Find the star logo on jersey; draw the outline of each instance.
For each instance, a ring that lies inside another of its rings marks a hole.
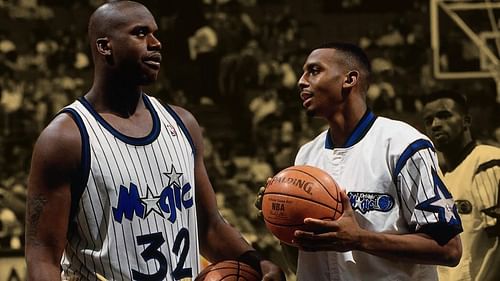
[[[433,168],[431,172],[433,178],[434,184],[434,190],[435,196],[428,199],[418,204],[415,208],[424,211],[432,212],[438,214],[439,221],[444,222],[451,225],[455,225],[460,224],[460,219],[451,194],[449,192],[440,178]]]
[[[159,203],[160,197],[161,196],[154,196],[149,186],[147,186],[147,188],[146,197],[141,197],[140,199],[142,203],[145,207],[145,213],[144,218],[145,218],[153,211],[159,215],[164,218],[164,214],[161,212]]]
[[[174,183],[178,186],[181,187],[180,178],[183,174],[184,173],[178,173],[176,170],[174,165],[171,166],[171,171],[166,173],[162,173],[165,175],[169,178],[168,186],[169,186]]]

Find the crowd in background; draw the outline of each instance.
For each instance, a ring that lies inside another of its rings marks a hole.
[[[421,16],[429,10],[427,1],[412,1],[392,13],[364,10],[363,15],[373,22],[347,18],[366,4],[364,0],[318,1],[305,9],[307,1],[260,0],[171,0],[167,1],[146,1],[157,18],[165,58],[159,82],[149,88],[147,92],[167,102],[184,106],[192,111],[205,130],[205,156],[207,168],[217,194],[218,203],[227,220],[238,227],[257,248],[279,260],[278,243],[266,230],[253,205],[256,192],[271,175],[292,164],[298,147],[322,129],[323,124],[308,118],[301,108],[296,85],[305,58],[312,43],[334,40],[353,41],[365,49],[372,59],[373,81],[368,93],[368,101],[375,113],[406,121],[421,129],[418,113],[421,107],[419,96],[444,84],[432,76],[428,17]],[[0,248],[22,249],[24,212],[22,208],[33,143],[40,131],[60,108],[88,91],[92,66],[86,35],[86,22],[91,12],[101,1],[26,0],[0,1]],[[476,138],[483,142],[498,144],[499,136],[495,85],[490,80],[449,81],[447,86],[458,88],[470,98]],[[442,66],[475,58],[465,46],[457,58],[443,57]],[[328,30],[340,35],[322,38]]]

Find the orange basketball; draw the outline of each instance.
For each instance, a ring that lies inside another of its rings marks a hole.
[[[262,212],[267,228],[280,240],[285,243],[293,246],[292,240],[294,236],[293,233],[298,229],[309,231],[314,231],[314,229],[309,229],[303,222],[305,218],[330,219],[335,220],[339,218],[343,212],[343,207],[340,196],[340,188],[332,177],[324,171],[316,167],[302,165],[304,166],[292,166],[285,169],[276,174],[267,184],[262,200]]]
[[[256,271],[250,266],[244,263],[237,261],[231,260],[227,260],[212,264],[207,267],[196,277],[195,281],[260,281],[262,278],[261,274]]]

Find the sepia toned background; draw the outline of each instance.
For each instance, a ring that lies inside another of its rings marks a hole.
[[[267,256],[285,266],[277,240],[266,230],[253,205],[257,190],[274,173],[292,164],[298,147],[321,131],[324,125],[320,120],[309,119],[301,108],[296,83],[309,48],[327,41],[350,41],[364,48],[372,60],[374,75],[368,94],[369,105],[376,114],[403,120],[422,130],[419,113],[421,96],[433,90],[447,87],[456,89],[468,96],[473,116],[473,134],[480,142],[499,145],[500,138],[498,73],[500,7],[498,1],[382,0],[141,0],[155,15],[159,28],[158,36],[163,44],[163,59],[159,82],[147,88],[147,93],[158,97],[166,102],[183,106],[194,114],[204,129],[206,166],[217,194],[218,203],[225,218],[242,231],[247,239]],[[37,136],[59,109],[88,91],[92,79],[92,63],[86,35],[87,20],[93,10],[104,0],[0,0],[0,280],[24,280],[24,202],[32,148]]]

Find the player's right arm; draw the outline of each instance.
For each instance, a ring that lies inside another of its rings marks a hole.
[[[60,114],[41,133],[34,147],[28,183],[26,225],[26,256],[28,280],[61,280],[60,263],[63,251],[67,241],[68,222],[71,203],[71,179],[78,172],[81,154],[81,141],[78,128],[73,120],[67,114]]]

